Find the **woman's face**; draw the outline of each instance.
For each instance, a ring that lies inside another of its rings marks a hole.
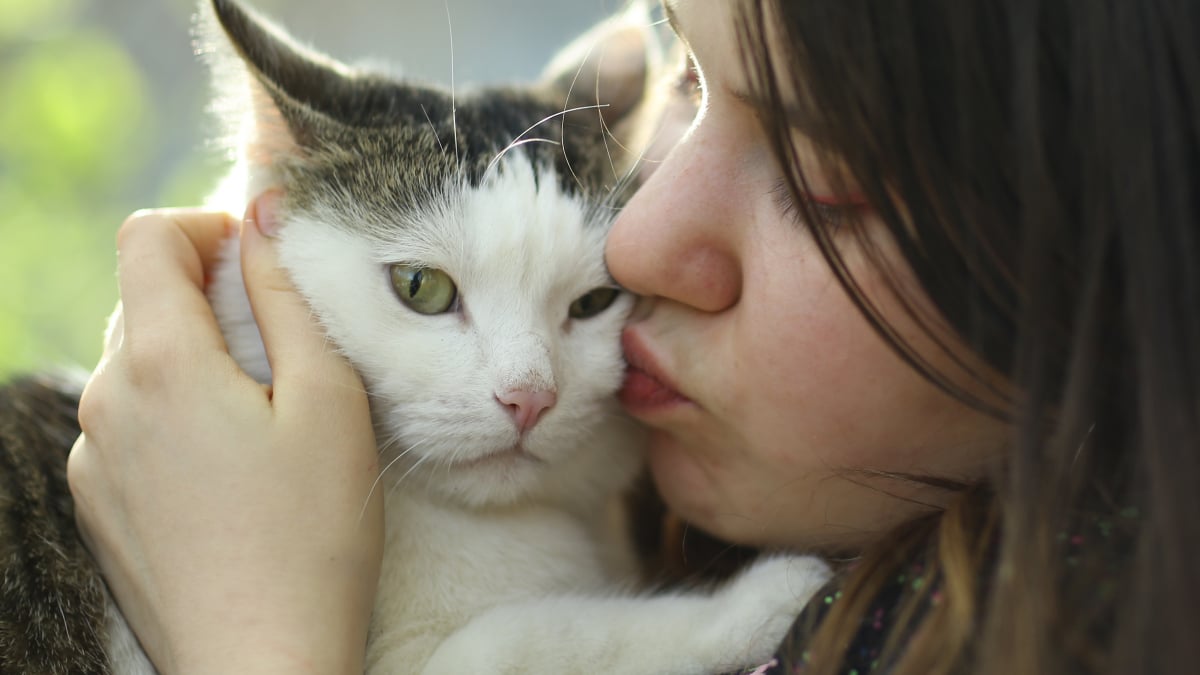
[[[855,549],[920,511],[915,502],[938,503],[946,494],[865,472],[897,472],[964,480],[976,479],[1003,439],[1003,427],[943,394],[900,360],[866,322],[831,272],[807,228],[779,202],[781,174],[756,117],[733,35],[735,1],[667,0],[668,9],[702,73],[704,95],[696,121],[621,214],[606,248],[609,267],[621,285],[650,298],[623,334],[630,371],[621,396],[629,412],[652,428],[648,461],[663,497],[679,516],[721,537],[740,543],[797,548]],[[904,321],[884,283],[851,248],[845,255],[858,281],[905,337],[919,348],[930,344],[919,329]],[[832,197],[802,134],[795,137],[814,199]],[[869,212],[861,226],[873,227]]]

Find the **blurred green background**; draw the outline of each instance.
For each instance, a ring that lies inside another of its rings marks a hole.
[[[91,368],[98,356],[104,320],[116,301],[114,233],[124,218],[138,207],[199,204],[224,167],[206,142],[215,129],[204,112],[209,90],[207,75],[193,57],[188,28],[195,5],[191,0],[0,0],[0,380],[18,371],[77,365]],[[295,35],[340,58],[399,64],[402,73],[449,84],[452,35],[455,84],[533,78],[557,47],[618,6],[620,0],[397,0],[256,0],[251,3],[289,27]]]

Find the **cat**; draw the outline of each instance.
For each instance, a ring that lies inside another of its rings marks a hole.
[[[655,592],[639,588],[635,557],[623,530],[612,527],[611,507],[640,471],[640,429],[620,412],[614,396],[625,371],[618,336],[636,299],[617,287],[603,264],[603,239],[636,170],[636,157],[605,145],[607,127],[629,123],[646,102],[647,62],[629,70],[576,43],[537,84],[458,94],[344,66],[297,44],[261,16],[228,0],[201,4],[199,42],[211,65],[239,160],[214,201],[235,213],[264,189],[282,188],[278,256],[334,345],[356,367],[367,387],[384,469],[376,486],[385,496],[386,543],[366,658],[368,673],[716,673],[764,663],[828,570],[818,559],[793,555],[764,558],[718,590]],[[18,381],[0,393],[0,566],[0,670],[153,673],[74,534],[63,462],[79,428],[73,418],[79,389],[45,377]],[[230,240],[207,291],[232,355],[248,374],[267,384],[271,373],[241,283],[236,239]],[[588,35],[589,42],[629,33],[612,21]]]

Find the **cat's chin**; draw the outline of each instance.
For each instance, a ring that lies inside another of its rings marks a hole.
[[[415,482],[425,486],[428,491],[452,502],[468,508],[508,507],[526,503],[574,503],[581,493],[592,493],[598,473],[593,465],[601,459],[587,455],[569,454],[565,456],[541,456],[537,447],[519,443],[511,446],[497,448],[483,454],[446,463],[420,471],[426,474]]]
[[[540,496],[544,493],[547,476],[547,464],[539,460],[534,460],[517,452],[509,451],[494,454],[450,466],[448,471],[444,468],[430,474],[434,479],[427,484],[429,489],[454,503],[473,509],[500,506],[511,506],[530,501],[541,501]]]
[[[529,464],[545,464],[546,460],[528,451],[520,443],[510,448],[493,451],[481,456],[452,462],[450,470],[483,471],[502,471]]]

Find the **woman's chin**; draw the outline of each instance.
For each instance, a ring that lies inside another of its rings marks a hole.
[[[709,470],[703,463],[703,459],[687,446],[671,435],[655,429],[651,434],[647,450],[647,462],[661,497],[672,512],[685,521],[717,536],[722,534],[712,529],[718,519],[716,515],[724,510],[718,502],[721,494]]]
[[[664,432],[655,430],[651,435],[647,451],[647,461],[660,495],[671,512],[689,524],[719,539],[732,544],[777,549],[810,548],[804,536],[796,537],[798,528],[805,523],[804,514],[764,499],[766,485],[778,480],[778,476],[758,477],[733,475],[727,464],[707,462],[702,448],[694,447]]]

